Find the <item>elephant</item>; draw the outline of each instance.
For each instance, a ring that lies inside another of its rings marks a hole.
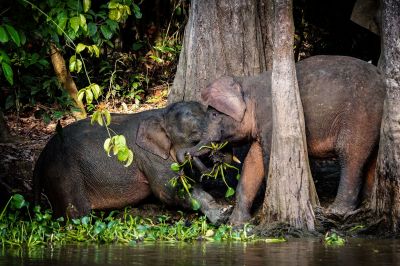
[[[135,204],[153,194],[164,203],[172,206],[177,205],[186,208],[190,207],[191,198],[187,196],[183,199],[177,195],[176,189],[169,184],[168,180],[177,174],[171,170],[171,164],[176,161],[175,150],[195,145],[200,141],[201,131],[205,126],[206,113],[203,106],[195,102],[183,102],[173,104],[165,108],[147,111],[135,114],[113,114],[110,128],[119,134],[123,134],[134,153],[134,161],[128,168],[114,158],[108,158],[106,153],[103,149],[103,143],[108,136],[106,130],[98,125],[91,125],[89,119],[78,121],[64,128],[51,138],[41,153],[35,166],[33,178],[35,202],[39,201],[41,190],[44,190],[52,206],[55,215],[59,216],[78,217],[88,214],[91,210],[102,210],[114,208],[120,208],[131,204]],[[194,186],[190,195],[200,203],[200,209],[209,219],[213,223],[218,224],[228,219],[233,206],[217,204],[213,197],[198,186]]]
[[[365,172],[373,173],[374,162],[372,162],[377,151],[385,92],[384,78],[377,68],[371,64],[358,59],[344,56],[326,56],[322,55],[308,58],[296,64],[296,72],[304,114],[308,153],[310,158],[336,158],[340,164],[340,178],[338,190],[334,201],[327,210],[330,214],[343,215],[355,209],[359,203],[359,196],[363,185],[365,193],[369,193],[372,182],[370,177],[365,182]],[[256,76],[248,77],[222,77],[214,81],[207,87],[201,90],[202,103],[208,106],[207,128],[199,143],[193,147],[177,150],[178,162],[189,154],[193,157],[203,156],[209,152],[199,148],[211,142],[229,141],[231,143],[249,142],[251,146],[243,165],[241,177],[237,188],[236,203],[229,222],[236,225],[242,224],[251,218],[250,211],[254,198],[268,170],[272,130],[271,71]]]

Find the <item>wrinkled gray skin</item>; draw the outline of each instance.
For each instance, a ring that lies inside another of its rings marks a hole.
[[[336,198],[329,210],[336,214],[344,214],[356,208],[359,201],[359,195],[363,185],[363,174],[367,169],[370,158],[374,157],[379,138],[379,134],[385,90],[383,78],[376,67],[366,62],[353,58],[341,56],[315,56],[302,61],[296,64],[296,68],[300,94],[304,110],[306,132],[309,156],[317,158],[330,158],[337,157],[341,166],[341,178]],[[257,160],[263,160],[264,171],[257,168],[254,158],[258,153],[248,160],[252,165],[246,166],[246,157],[243,169],[249,169],[242,176],[237,189],[235,208],[230,218],[231,224],[242,224],[250,218],[250,210],[255,194],[262,181],[264,175],[268,173],[269,154],[271,142],[272,127],[271,106],[271,72],[266,72],[260,76],[239,78],[225,77],[218,79],[202,91],[202,99],[206,105],[213,108],[208,108],[208,127],[199,144],[190,149],[184,149],[177,151],[178,162],[188,153],[194,156],[201,156],[208,151],[199,151],[198,148],[211,142],[229,141],[233,143],[247,141],[262,148],[262,157]],[[366,186],[372,185],[369,180]]]
[[[199,103],[190,102],[186,103],[177,103],[163,109],[147,111],[135,114],[120,115],[113,115],[110,127],[116,132],[125,136],[128,145],[134,152],[134,161],[129,167],[125,167],[115,158],[109,158],[103,148],[103,143],[108,136],[105,129],[97,125],[91,125],[89,119],[82,120],[63,128],[61,132],[52,137],[42,152],[36,164],[34,172],[34,187],[36,203],[38,202],[42,188],[49,199],[56,216],[78,217],[87,214],[92,210],[98,210],[118,208],[137,203],[152,194],[168,205],[180,205],[186,208],[190,207],[189,199],[182,199],[177,197],[175,189],[169,185],[168,180],[176,175],[170,168],[175,156],[175,150],[192,146],[199,142],[202,131],[205,127],[205,110]],[[214,223],[221,223],[229,217],[229,209],[217,204],[211,196],[199,187],[195,187],[191,195],[200,202],[202,212]]]

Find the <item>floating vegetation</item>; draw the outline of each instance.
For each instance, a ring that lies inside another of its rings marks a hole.
[[[336,233],[335,232],[329,233],[330,232],[326,233],[324,240],[325,240],[325,244],[329,246],[341,246],[345,245],[346,241],[346,240]]]
[[[227,225],[216,227],[208,223],[205,216],[187,220],[183,216],[177,221],[166,215],[160,215],[153,219],[131,215],[128,207],[123,211],[112,211],[106,216],[104,212],[95,213],[76,219],[53,218],[50,210],[42,210],[38,205],[30,210],[29,205],[22,195],[14,194],[0,213],[0,245],[5,246],[34,247],[35,246],[74,243],[78,242],[89,243],[115,243],[133,245],[145,241],[242,241],[256,240],[255,235],[248,233],[252,230],[252,225],[246,225],[241,229],[237,230]]]

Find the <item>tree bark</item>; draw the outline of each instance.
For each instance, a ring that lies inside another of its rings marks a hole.
[[[377,217],[383,218],[383,226],[393,232],[398,233],[400,229],[400,1],[396,0],[383,0],[381,3],[382,16],[381,27],[381,54],[378,66],[386,76],[387,93],[384,105],[378,156],[376,175],[371,201],[371,208],[375,212]]]
[[[314,223],[315,219],[313,208],[318,204],[318,199],[312,178],[308,160],[303,110],[297,81],[293,51],[294,35],[294,27],[291,0],[274,0],[274,46],[272,76],[272,111],[273,123],[271,155],[265,197],[263,206],[264,218],[263,223],[267,225],[276,222],[288,224],[293,227],[312,231],[315,227]]]
[[[78,92],[77,86],[72,78],[70,73],[67,68],[63,57],[58,49],[54,44],[50,44],[51,58],[52,64],[55,72],[59,81],[70,96],[74,101],[75,105],[81,112],[73,112],[74,116],[79,119],[86,118],[87,115],[83,103],[79,100],[77,96]]]
[[[271,68],[272,63],[271,29],[270,31],[271,6],[268,0],[192,0],[190,10],[189,19],[185,29],[185,33],[177,71],[173,85],[168,98],[169,104],[180,101],[200,101],[200,89],[207,86],[211,81],[224,75],[245,76],[258,74]]]

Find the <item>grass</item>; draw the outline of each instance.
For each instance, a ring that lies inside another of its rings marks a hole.
[[[16,194],[10,198],[0,214],[0,243],[3,247],[7,246],[32,247],[44,245],[82,243],[99,243],[103,244],[114,243],[133,245],[145,241],[249,241],[256,240],[255,236],[248,233],[251,226],[247,225],[240,229],[236,230],[226,224],[216,227],[208,223],[205,216],[195,218],[189,221],[182,217],[176,221],[165,215],[160,215],[153,219],[131,215],[128,208],[123,211],[113,211],[106,215],[102,212],[98,214],[93,212],[89,215],[76,219],[53,218],[50,210],[41,210],[39,206],[34,207],[32,211],[29,207],[29,203],[24,200],[23,196]]]

